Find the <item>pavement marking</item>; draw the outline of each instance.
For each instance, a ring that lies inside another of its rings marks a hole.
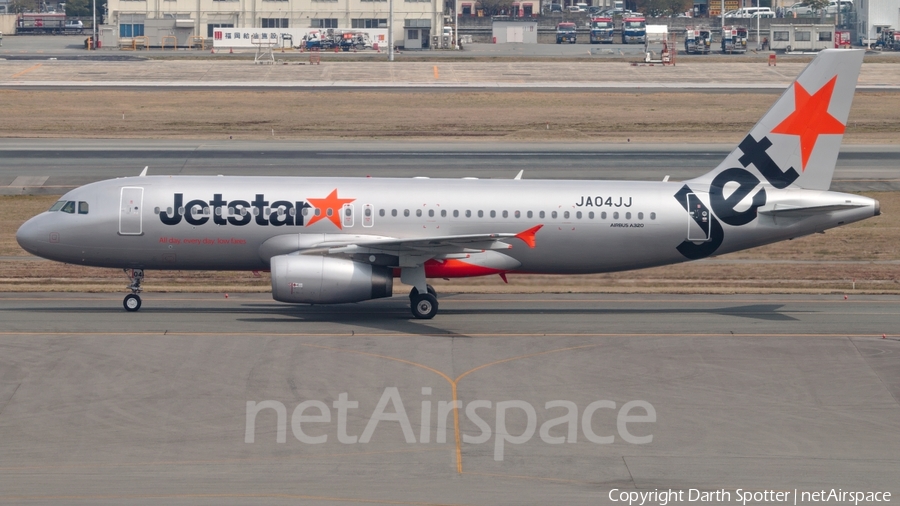
[[[439,71],[437,66],[435,65],[433,68],[434,76],[435,80],[439,79]]]
[[[37,69],[43,65],[39,63],[29,68],[19,72],[9,77],[11,78],[15,78],[30,72]]]
[[[248,498],[272,498],[317,501],[341,502],[368,504],[406,505],[413,506],[438,506],[458,503],[438,503],[411,501],[398,501],[358,498],[322,496],[280,493],[236,494],[208,493],[210,494],[107,494],[85,495],[38,495],[28,496],[24,495],[0,496],[0,502],[10,502],[27,500],[36,501],[44,501],[48,500],[61,501],[123,500],[146,499],[171,499]]]
[[[18,176],[7,186],[14,187],[42,187],[45,182],[49,179],[49,176]]]
[[[481,304],[485,302],[500,302],[509,303],[514,302],[523,304],[539,302],[544,303],[601,303],[606,304],[613,303],[684,302],[679,296],[665,299],[613,298],[616,293],[600,293],[609,298],[583,299],[552,299],[548,298],[534,299],[527,298],[517,299],[465,298],[445,297],[446,302],[474,303]],[[896,295],[890,294],[890,299],[881,300],[865,299],[851,299],[845,300],[839,299],[840,295],[833,295],[835,299],[771,299],[767,298],[751,299],[724,299],[719,298],[699,299],[688,299],[692,302],[714,302],[719,304],[748,303],[781,303],[850,304],[897,304]],[[157,297],[151,293],[148,300],[157,301],[197,302],[212,301],[217,301],[229,303],[245,303],[259,300],[255,299],[241,299],[241,295],[248,295],[262,294],[267,292],[236,292],[228,299],[220,298],[219,292],[203,292],[199,294],[207,297],[191,298],[175,297]],[[69,297],[5,297],[0,291],[0,302],[7,301],[65,301],[72,302],[77,300],[92,301],[120,301],[120,297],[92,297],[80,299]],[[44,260],[36,257],[22,256],[3,260]],[[279,303],[271,301],[273,305],[288,307],[302,307]],[[142,296],[147,296],[149,292],[143,292]],[[863,294],[854,297],[862,297],[869,294]]]
[[[535,476],[519,475],[513,475],[497,473],[471,472],[468,471],[461,473],[466,475],[481,476],[495,478],[522,479],[531,480],[547,481],[551,482],[566,483],[590,485],[594,485],[594,483],[586,481],[557,478],[552,478]]]
[[[162,329],[158,331],[117,331],[113,332],[89,331],[0,331],[0,336],[130,336],[219,336],[276,337],[320,338],[325,337],[390,337],[399,338],[446,337],[454,334],[448,331],[444,333],[424,333],[420,334],[363,332],[357,334],[355,330],[346,332],[293,333],[251,332],[197,332]],[[830,334],[822,333],[785,333],[781,334],[765,333],[693,333],[636,333],[621,332],[617,333],[466,333],[465,336],[482,338],[543,337],[605,338],[610,337],[729,337],[762,338],[768,337],[781,338],[813,337],[836,338],[880,338],[883,334],[888,338],[900,338],[900,334],[875,333],[859,334],[837,333]]]
[[[0,467],[0,471],[56,470],[74,468],[140,467],[147,466],[205,465],[210,464],[244,464],[254,462],[263,462],[301,460],[322,458],[367,456],[373,455],[399,454],[444,451],[446,449],[439,447],[416,449],[392,450],[361,452],[318,454],[314,455],[308,454],[271,457],[237,458],[203,460],[183,461],[124,462],[104,464],[100,463],[76,463],[55,465],[7,466]]]

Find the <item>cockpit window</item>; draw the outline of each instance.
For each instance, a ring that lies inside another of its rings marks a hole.
[[[66,203],[66,201],[57,201],[49,210],[49,212],[55,212],[60,210]]]
[[[62,212],[65,212],[70,214],[74,214],[75,212],[75,208],[76,202],[74,201],[67,201],[61,209]]]
[[[80,201],[79,203],[78,201],[78,214],[88,214],[89,210],[89,206],[87,202]]]

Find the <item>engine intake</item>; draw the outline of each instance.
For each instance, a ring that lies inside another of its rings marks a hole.
[[[319,304],[348,303],[392,296],[393,273],[389,268],[371,265],[344,259],[321,256],[287,255],[279,255],[271,258],[270,264],[273,299],[282,302]]]

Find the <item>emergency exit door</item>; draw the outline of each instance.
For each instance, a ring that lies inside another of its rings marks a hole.
[[[124,187],[121,189],[120,202],[119,229],[119,235],[142,235],[142,202],[144,189],[139,187]]]
[[[704,242],[709,241],[710,235],[710,213],[707,207],[695,193],[689,193],[686,195],[687,201],[687,209],[689,217],[688,223],[687,240],[694,242]]]

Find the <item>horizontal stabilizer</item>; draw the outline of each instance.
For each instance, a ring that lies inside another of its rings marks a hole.
[[[808,216],[824,214],[831,212],[866,207],[862,204],[837,204],[835,205],[812,206],[800,207],[778,207],[768,210],[760,209],[758,213],[767,215],[788,217],[795,216]]]

